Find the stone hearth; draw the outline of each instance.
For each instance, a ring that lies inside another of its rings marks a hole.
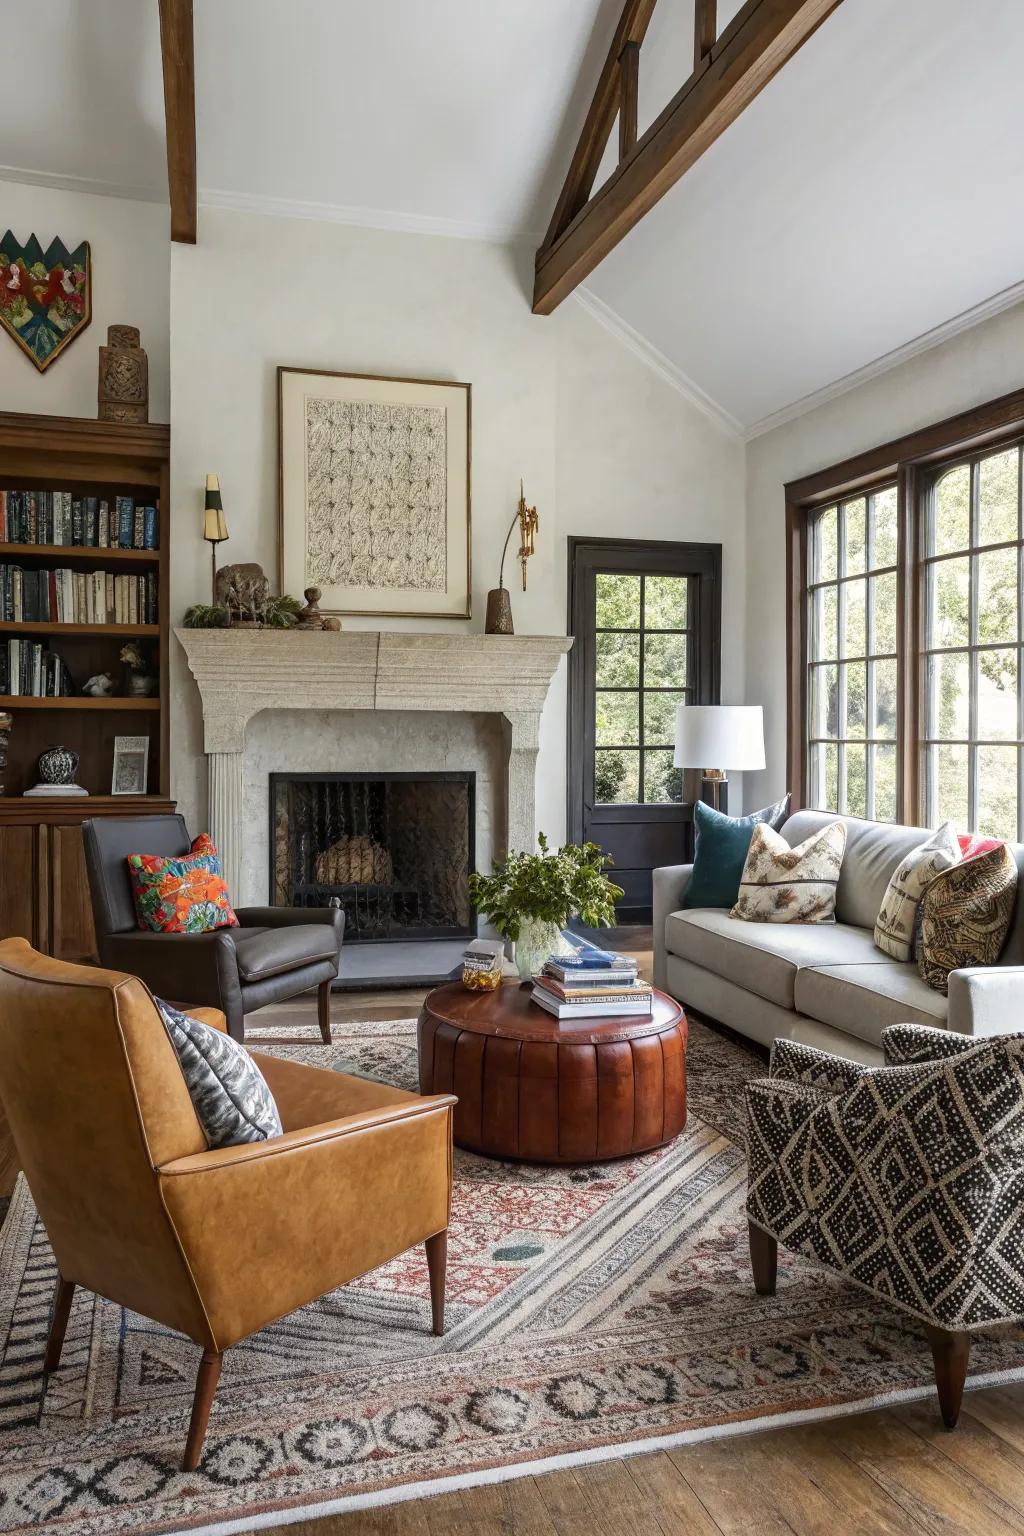
[[[244,827],[244,774],[247,726],[262,711],[315,711],[325,718],[330,711],[425,712],[503,717],[506,762],[504,822],[508,848],[532,849],[536,836],[536,768],[541,710],[559,660],[572,647],[571,637],[454,635],[358,631],[339,633],[176,629],[202,700],[204,745],[208,761],[210,830],[219,847],[229,888],[238,890]]]

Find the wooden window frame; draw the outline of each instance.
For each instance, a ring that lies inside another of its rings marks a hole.
[[[809,515],[826,506],[896,483],[898,526],[897,622],[897,719],[902,724],[897,736],[897,821],[914,825],[924,818],[921,772],[921,652],[923,628],[921,566],[922,533],[917,516],[922,476],[940,465],[981,450],[995,450],[1024,433],[1024,392],[1022,388],[785,485],[787,656],[787,773],[794,809],[805,806],[807,798],[808,653],[807,610]]]

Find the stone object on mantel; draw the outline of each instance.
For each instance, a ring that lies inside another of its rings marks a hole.
[[[201,694],[205,749],[209,766],[209,827],[220,852],[228,887],[237,889],[242,839],[242,767],[247,723],[256,713],[273,710],[373,710],[497,714],[508,719],[507,818],[509,848],[533,850],[536,839],[536,765],[541,711],[558,664],[574,643],[569,636],[453,634],[378,631],[323,632],[176,628],[175,632]]]

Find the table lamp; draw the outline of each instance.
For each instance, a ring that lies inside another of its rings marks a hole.
[[[676,715],[674,765],[681,768],[702,769],[701,799],[723,813],[727,808],[728,782],[725,769],[757,771],[765,768],[763,729],[763,710],[760,706],[698,705],[679,705]]]
[[[206,479],[203,531],[203,538],[211,544],[212,558],[212,602],[216,606],[217,545],[229,537],[223,510],[219,478],[218,474],[207,474]]]

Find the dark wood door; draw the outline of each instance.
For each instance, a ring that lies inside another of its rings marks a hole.
[[[569,539],[569,629],[575,638],[569,670],[568,823],[571,840],[597,842],[615,859],[614,879],[625,891],[617,909],[620,922],[647,922],[651,915],[651,871],[657,866],[688,861],[692,851],[692,803],[685,798],[682,772],[673,766],[675,712],[680,703],[718,703],[720,678],[721,545],[670,542]]]

